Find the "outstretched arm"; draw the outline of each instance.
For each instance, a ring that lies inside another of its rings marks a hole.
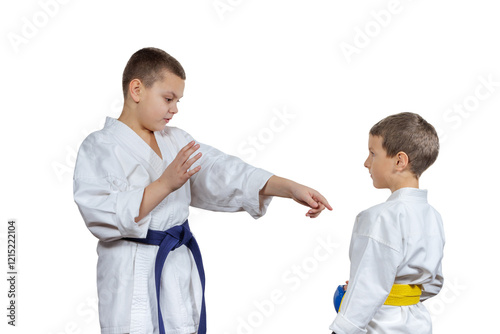
[[[276,176],[272,176],[261,190],[259,195],[268,196],[275,196],[287,198],[291,198],[301,204],[311,208],[305,215],[313,218],[317,217],[326,207],[328,210],[332,210],[332,208],[324,197],[317,191],[313,189],[284,178]]]

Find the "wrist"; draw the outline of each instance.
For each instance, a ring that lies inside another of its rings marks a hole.
[[[170,183],[166,180],[164,178],[160,177],[155,181],[151,184],[154,188],[156,193],[160,196],[164,198],[174,191],[175,190],[170,187]]]
[[[283,179],[283,182],[281,190],[283,191],[283,197],[290,198],[295,198],[294,193],[298,188],[300,185],[294,181],[287,179]]]
[[[296,182],[274,175],[273,174],[264,187],[261,191],[261,195],[270,196],[275,196],[287,198],[292,198],[293,188],[293,184]]]

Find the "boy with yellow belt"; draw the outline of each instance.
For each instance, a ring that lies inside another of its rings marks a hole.
[[[441,215],[427,203],[427,191],[419,189],[419,176],[436,160],[439,149],[439,141],[435,128],[417,114],[409,113],[403,113],[387,117],[373,126],[369,136],[369,155],[363,166],[369,169],[375,188],[389,188],[392,193],[386,202],[367,209],[357,216],[352,235],[350,250],[351,270],[347,288],[336,317],[330,327],[335,334],[382,333],[400,333],[422,334],[432,333],[431,317],[425,307],[421,302],[437,294],[441,289],[443,282],[441,263],[445,241]]]

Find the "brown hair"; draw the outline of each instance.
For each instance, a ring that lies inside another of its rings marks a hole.
[[[148,47],[139,50],[133,54],[127,63],[123,73],[122,82],[122,86],[124,97],[127,97],[129,83],[135,79],[139,79],[145,86],[149,88],[158,80],[163,80],[163,71],[168,71],[184,80],[186,79],[186,75],[182,66],[176,59],[164,51],[158,48]]]
[[[410,170],[419,178],[422,173],[430,166],[434,163],[437,158],[439,150],[439,139],[435,128],[418,114],[406,112],[389,116],[380,121],[373,126],[370,131],[370,135],[375,136],[380,136],[384,139],[382,145],[389,157],[393,157],[402,151],[407,154],[409,158]]]

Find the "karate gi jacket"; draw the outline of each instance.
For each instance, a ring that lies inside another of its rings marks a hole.
[[[201,170],[190,178],[181,188],[170,194],[153,210],[145,217],[136,223],[145,188],[159,177],[181,149],[193,139],[188,133],[175,127],[168,127],[154,133],[163,158],[159,157],[135,132],[122,122],[108,117],[103,129],[90,134],[83,142],[78,153],[74,175],[74,199],[90,232],[99,239],[98,244],[97,284],[99,300],[99,315],[102,334],[119,334],[126,333],[145,334],[158,333],[158,317],[154,277],[154,264],[158,247],[124,240],[123,237],[140,238],[146,237],[148,229],[163,231],[185,222],[189,213],[189,205],[207,210],[232,212],[246,210],[254,219],[263,216],[272,198],[260,196],[259,192],[273,174],[245,163],[241,159],[225,154],[214,148],[200,143],[200,150],[203,155],[191,168],[201,165]],[[162,272],[160,305],[164,319],[165,329],[168,334],[184,334],[197,332],[202,292],[198,272],[191,254],[185,245],[169,253]]]
[[[408,306],[397,306],[383,305],[388,296],[393,284],[413,284],[422,286],[421,302],[437,294],[442,287],[443,279],[441,262],[445,240],[442,220],[440,215],[427,201],[427,191],[414,188],[402,188],[391,194],[387,201],[362,212],[357,216],[353,229],[349,253],[351,262],[349,284],[339,312],[330,327],[336,334],[387,333],[430,334],[432,330],[430,314],[422,303]]]

